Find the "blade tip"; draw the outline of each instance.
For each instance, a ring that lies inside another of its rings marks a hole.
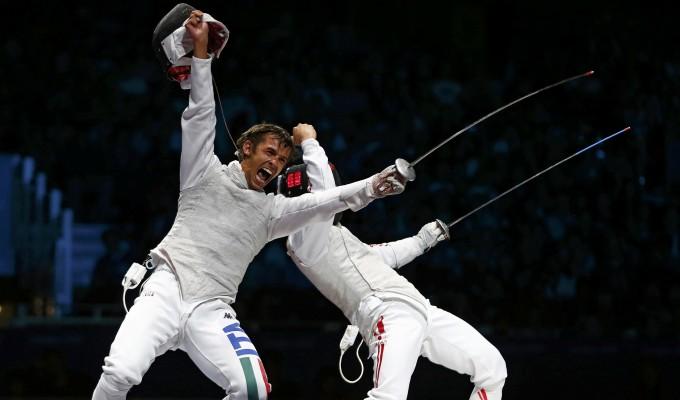
[[[593,70],[591,70],[587,72],[586,71],[585,76],[590,76],[594,74],[596,72]]]

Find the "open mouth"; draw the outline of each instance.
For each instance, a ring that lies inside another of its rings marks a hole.
[[[258,178],[264,183],[267,183],[272,176],[273,176],[273,172],[264,166],[263,168],[258,169],[257,174]]]

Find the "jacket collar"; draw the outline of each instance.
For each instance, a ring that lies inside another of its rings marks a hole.
[[[246,178],[241,166],[240,162],[237,160],[232,160],[226,167],[227,174],[231,177],[239,188],[245,189],[249,189]]]

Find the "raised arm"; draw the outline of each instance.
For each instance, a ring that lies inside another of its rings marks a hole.
[[[186,26],[187,30],[194,41],[194,50],[191,68],[191,87],[188,106],[183,112],[181,121],[182,131],[182,145],[180,165],[180,191],[189,188],[198,183],[211,163],[219,163],[219,159],[214,155],[214,145],[216,121],[211,69],[211,59],[207,52],[208,36],[209,29],[207,24],[201,20],[202,13],[194,10]]]
[[[376,253],[383,258],[384,262],[392,268],[397,269],[410,262],[414,259],[435,246],[439,242],[446,239],[446,234],[442,231],[437,222],[433,221],[423,226],[415,236],[410,237],[396,241],[379,244],[375,245],[371,245],[371,249]]]
[[[301,124],[293,129],[294,142],[301,142],[303,153],[303,160],[306,166],[306,171],[312,193],[334,188],[335,184],[332,172],[325,152],[316,139],[316,133],[311,125]],[[326,254],[328,246],[328,233],[333,221],[333,216],[320,222],[310,224],[289,236],[288,241],[289,247],[304,264],[312,266]]]

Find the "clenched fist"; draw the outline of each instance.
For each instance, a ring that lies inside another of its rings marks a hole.
[[[317,133],[312,125],[303,123],[300,123],[294,127],[292,131],[293,133],[293,143],[296,145],[300,145],[304,140],[309,139],[317,139]]]
[[[209,37],[209,27],[207,23],[202,20],[203,12],[194,9],[191,14],[189,20],[185,26],[194,42],[194,57],[206,59],[208,58],[208,54],[207,50]]]

